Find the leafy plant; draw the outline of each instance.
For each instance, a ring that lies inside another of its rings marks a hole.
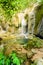
[[[30,3],[34,3],[38,1],[39,2],[39,0],[4,0],[0,0],[0,8],[2,8],[5,12],[7,14],[11,16],[13,14],[25,9],[25,8],[29,6]],[[43,0],[40,0],[42,3],[43,1]]]
[[[0,65],[4,65],[5,56],[3,55],[4,54],[0,52]]]
[[[20,65],[20,60],[17,56],[16,53],[12,52],[9,56],[11,59],[11,61],[13,64]]]
[[[25,8],[25,4],[27,7],[28,3],[27,5],[28,1],[28,0],[27,1],[25,0],[21,1],[23,0],[0,0],[0,7],[2,7],[5,12],[6,13],[11,16],[13,14]]]
[[[10,65],[13,64],[11,65],[17,64],[15,65],[20,65],[20,60],[17,56],[16,53],[12,52],[14,53],[12,53],[8,56],[6,56],[2,53],[0,53],[0,65]]]

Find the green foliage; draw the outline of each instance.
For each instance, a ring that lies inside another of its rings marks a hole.
[[[29,47],[30,49],[33,48],[39,48],[43,47],[43,41],[42,43],[41,39],[37,38],[32,38],[34,39],[30,39],[27,44],[26,46],[27,50]]]
[[[3,53],[0,52],[0,65],[4,65],[5,57],[3,54]]]
[[[13,64],[20,65],[20,61],[16,54],[17,53],[12,52],[14,53],[11,53],[9,57],[10,57]]]
[[[11,15],[20,11],[24,9],[29,6],[30,3],[34,3],[38,1],[39,3],[39,0],[4,0],[0,0],[0,7],[2,7],[5,12],[6,13],[10,15]],[[42,3],[43,0],[40,0]]]
[[[11,60],[8,58],[6,58],[5,61],[5,65],[10,65]]]
[[[20,65],[20,61],[16,54],[17,53],[12,52],[14,53],[12,53],[8,56],[6,56],[2,53],[0,53],[0,65],[10,65],[13,64],[11,65],[17,64],[15,65]]]
[[[28,0],[27,1],[25,0],[21,1],[23,0],[0,0],[0,7],[2,7],[5,12],[6,13],[10,15],[14,14],[14,13],[18,12],[26,7],[27,7],[28,3],[27,5],[28,1]]]
[[[28,7],[29,7],[29,5],[33,4],[31,3],[39,2],[39,0],[0,0],[0,11],[2,9],[2,14],[4,13],[4,16],[8,18],[10,17],[11,18],[13,14],[15,14],[23,10]],[[43,0],[40,0],[41,3],[43,3]],[[0,12],[0,13],[1,13],[1,12]]]

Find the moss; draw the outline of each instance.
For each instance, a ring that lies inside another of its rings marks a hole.
[[[29,40],[26,46],[26,49],[36,48],[40,48],[43,47],[43,41],[41,39],[34,37],[33,39]]]

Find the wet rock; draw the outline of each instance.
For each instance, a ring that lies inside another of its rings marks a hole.
[[[43,59],[42,58],[38,58],[40,59],[35,60],[34,64],[39,65],[43,65]]]

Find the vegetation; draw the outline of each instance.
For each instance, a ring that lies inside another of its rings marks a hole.
[[[23,10],[31,4],[29,3],[34,3],[38,1],[40,2],[40,1],[43,2],[43,0],[39,0],[41,1],[37,0],[30,0],[32,1],[28,0],[0,0],[0,9],[2,9],[3,10],[5,14],[9,15],[10,17],[14,14],[21,11],[22,10]]]
[[[28,0],[27,1],[25,0],[21,1],[23,0],[0,0],[0,6],[5,12],[5,14],[10,15],[11,17],[11,15],[16,13],[25,8],[25,4],[27,8],[28,5],[27,2],[28,4]]]
[[[20,60],[17,56],[16,53],[12,52],[9,56],[5,56],[4,54],[0,52],[0,65],[16,65],[14,64],[19,65],[20,65]]]
[[[25,59],[25,55],[23,56],[23,58],[21,58],[21,56],[17,55],[15,52],[11,52],[9,55],[6,56],[5,54],[2,53],[3,51],[2,52],[0,52],[0,65],[11,65],[11,64],[14,65],[15,63],[16,65],[21,65],[24,62],[24,60],[26,60],[28,58],[26,57],[26,59]],[[31,48],[39,48],[43,46],[43,41],[41,39],[38,38],[33,38],[33,39],[31,39],[31,40],[29,39],[30,40],[25,43],[26,44],[26,49],[31,49]],[[14,42],[15,39],[6,39],[1,42],[2,43],[4,42],[6,44],[7,43],[7,49],[10,50],[8,48],[10,48],[10,44],[12,46],[12,42],[14,47],[14,43],[16,43],[19,44],[20,42],[18,42],[18,40],[16,42]],[[35,62],[30,65],[37,65],[37,63]],[[25,42],[25,40],[22,42],[21,43],[24,43]],[[4,49],[4,52],[6,52],[6,50],[5,50],[6,48]],[[23,60],[21,61],[21,60]],[[5,42],[4,42],[5,41]],[[5,46],[6,47],[6,46]],[[12,47],[13,48],[13,47]],[[8,53],[8,52],[7,52]]]

